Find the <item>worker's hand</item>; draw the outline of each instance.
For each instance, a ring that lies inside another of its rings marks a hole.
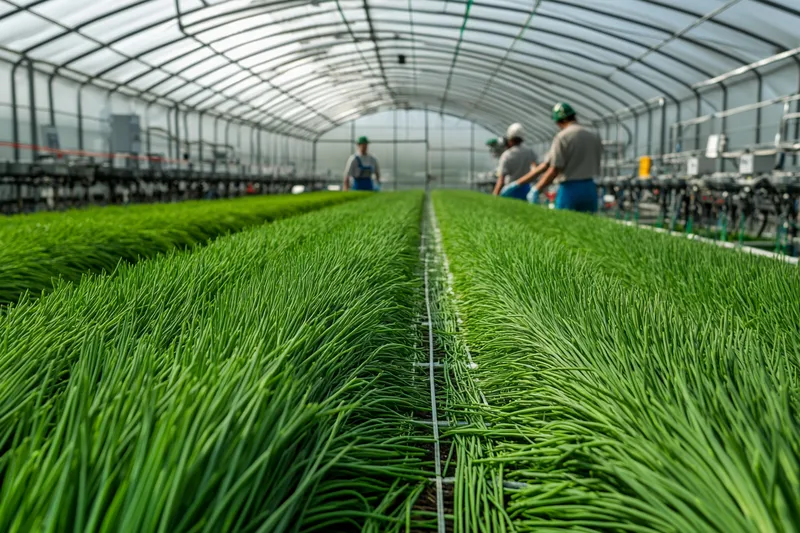
[[[532,188],[530,193],[529,195],[529,199],[530,203],[534,204],[538,204],[540,200],[540,193],[536,188]]]
[[[381,186],[380,182],[376,181],[374,185],[374,189],[377,193],[378,192],[381,190]]]
[[[505,197],[510,196],[519,186],[516,182],[512,182],[502,188],[500,195],[500,196]]]

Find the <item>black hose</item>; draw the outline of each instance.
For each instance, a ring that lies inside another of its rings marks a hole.
[[[762,235],[766,228],[769,219],[769,215],[767,211],[763,210],[762,209],[761,213],[763,217],[761,225],[757,233],[756,238],[759,239],[763,236]]]

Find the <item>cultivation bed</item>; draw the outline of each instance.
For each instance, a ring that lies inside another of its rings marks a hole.
[[[207,243],[211,239],[263,223],[290,217],[341,203],[364,198],[364,193],[325,193],[298,195],[263,196],[214,201],[196,201],[173,204],[138,205],[126,207],[109,207],[14,216],[0,219],[0,305],[16,302],[22,295],[38,296],[59,281],[75,282],[88,274],[113,271],[121,261],[131,263],[177,249],[186,249]]]
[[[421,192],[383,194],[231,234],[192,250],[119,266],[114,276],[97,276],[58,286],[40,299],[7,306],[0,318],[0,531],[275,532],[315,531],[418,532],[790,532],[800,523],[800,421],[797,414],[800,403],[800,271],[797,266],[620,225],[610,220],[547,210],[480,194],[435,191],[424,204]]]
[[[0,423],[2,438],[0,532],[42,531],[52,524],[55,531],[129,530],[138,532],[227,531],[400,531],[422,519],[411,511],[431,474],[419,434],[409,422],[411,413],[426,406],[426,396],[408,386],[409,369],[419,352],[416,334],[407,326],[415,319],[412,304],[421,193],[374,196],[357,205],[347,204],[224,237],[203,248],[120,267],[115,276],[101,276],[61,286],[39,300],[10,307],[0,319],[4,342],[0,358]]]
[[[795,478],[800,468],[800,423],[792,406],[798,401],[797,324],[800,317],[800,272],[796,266],[621,226],[609,221],[572,213],[559,213],[477,195],[451,193],[433,195],[454,277],[454,297],[464,324],[463,333],[478,366],[474,373],[487,402],[477,395],[460,403],[462,409],[483,414],[486,430],[454,429],[450,434],[476,437],[471,464],[459,455],[459,468],[471,467],[465,489],[476,495],[469,502],[489,502],[463,530],[495,531],[484,519],[494,510],[508,531],[793,531],[800,522],[800,495],[781,480]]]

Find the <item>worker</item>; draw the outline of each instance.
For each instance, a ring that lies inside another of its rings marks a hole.
[[[514,182],[528,173],[531,169],[536,167],[537,156],[532,150],[522,145],[524,137],[524,131],[521,124],[516,123],[509,126],[506,137],[508,147],[499,158],[497,172],[497,179],[494,191],[495,195],[525,200],[531,186],[509,186]]]
[[[346,191],[350,189],[364,191],[377,191],[380,187],[380,171],[377,159],[367,152],[369,141],[366,136],[360,136],[357,141],[357,150],[355,154],[351,155],[347,162],[344,176],[343,189]],[[373,175],[376,177],[373,182]]]
[[[498,159],[507,148],[505,138],[502,137],[498,138],[492,138],[487,141],[486,144],[489,149],[490,153],[494,159]]]
[[[597,187],[594,179],[600,175],[603,152],[602,140],[596,133],[578,123],[577,114],[568,103],[558,103],[553,107],[552,118],[560,130],[554,139],[546,160],[530,172],[516,181],[514,187],[523,188],[542,175],[530,192],[529,200],[533,203],[539,203],[539,195],[553,182],[558,185],[555,201],[555,208],[594,213],[597,209],[598,200]]]

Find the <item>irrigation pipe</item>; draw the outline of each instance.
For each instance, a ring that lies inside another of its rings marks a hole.
[[[444,249],[442,236],[432,201],[428,200],[428,215],[434,235],[435,247],[435,252],[442,260],[442,269],[446,276],[446,283],[447,293],[454,297],[453,308],[459,330],[457,334],[462,335],[463,322],[456,301],[456,297],[453,284],[453,277],[451,272],[447,255]],[[478,366],[473,359],[467,341],[462,337],[462,341],[468,362],[468,367],[470,371],[476,370]],[[502,483],[504,488],[517,490],[529,488],[531,485],[523,482],[503,481]],[[476,389],[484,406],[489,407],[489,404],[480,386],[476,385]],[[442,482],[455,483],[455,477],[442,478]],[[432,317],[429,311],[429,322],[432,328]],[[488,427],[492,425],[484,422],[484,425]]]
[[[615,222],[628,226],[653,231],[658,233],[667,234],[674,237],[683,237],[687,239],[714,245],[725,248],[736,250],[743,253],[762,256],[792,264],[797,265],[799,258],[783,255],[751,247],[738,245],[738,244],[710,239],[693,234],[689,234],[645,225],[637,224],[631,221],[615,220]]]
[[[438,533],[446,533],[446,525],[444,513],[444,500],[440,444],[439,427],[437,408],[435,384],[434,348],[433,325],[430,300],[429,273],[430,252],[427,244],[426,231],[421,231],[421,239],[423,248],[424,290],[428,329],[429,373],[429,379],[432,415],[432,423],[434,440],[436,497],[437,513],[437,525]],[[425,201],[430,205],[430,196],[426,194]],[[426,230],[429,221],[423,216]]]

